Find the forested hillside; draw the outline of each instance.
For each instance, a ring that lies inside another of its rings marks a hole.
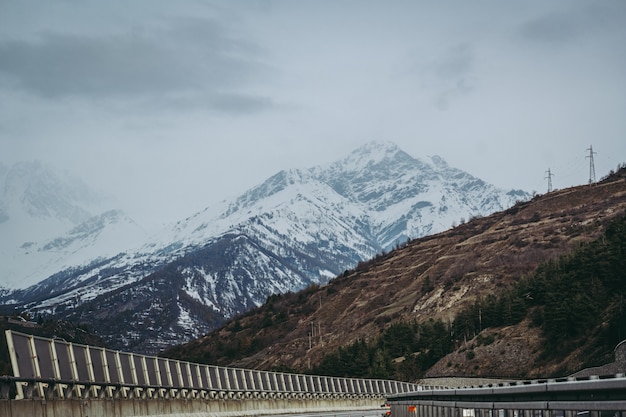
[[[526,318],[539,329],[542,337],[542,349],[536,363],[528,365],[538,369],[580,350],[584,359],[576,364],[581,368],[612,362],[613,348],[626,337],[626,215],[612,223],[598,240],[583,244],[572,253],[541,265],[536,272],[525,277],[512,288],[499,295],[492,294],[478,298],[475,302],[458,313],[450,324],[439,320],[392,324],[379,336],[368,342],[362,339],[325,356],[311,372],[325,375],[391,378],[414,380],[424,376],[427,370],[449,353],[461,346],[468,346],[466,359],[471,360],[477,357],[473,347],[492,344],[496,338],[490,330],[517,324]],[[556,367],[556,375],[571,373],[580,368]]]

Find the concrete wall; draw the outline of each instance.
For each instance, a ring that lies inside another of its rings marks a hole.
[[[242,399],[222,399],[218,400],[186,399],[57,399],[50,400],[32,399],[30,400],[0,400],[0,416],[5,417],[138,417],[142,416],[217,417],[237,417],[254,416],[262,414],[275,414],[374,409],[380,407],[382,401],[374,399]]]
[[[240,417],[273,414],[378,409],[388,395],[416,391],[419,385],[398,381],[333,377],[272,372],[197,364],[158,357],[151,357],[90,346],[73,344],[60,340],[7,331],[6,335],[14,376],[0,376],[0,417],[128,417],[151,416],[218,417]]]

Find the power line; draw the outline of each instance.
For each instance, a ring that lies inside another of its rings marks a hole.
[[[585,157],[590,159],[589,178],[589,184],[595,183],[596,181],[595,168],[594,163],[594,159],[593,155],[598,153],[593,151],[591,144],[590,147],[585,150],[589,151],[589,155]]]
[[[552,183],[551,179],[554,174],[553,173],[552,174],[550,169],[549,168],[546,172],[547,176],[543,178],[546,179],[548,179],[548,191],[546,192],[550,193],[552,190]]]

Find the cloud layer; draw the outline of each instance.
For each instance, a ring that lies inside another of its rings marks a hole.
[[[0,159],[6,164],[37,158],[71,169],[102,190],[119,197],[119,204],[134,214],[164,221],[187,215],[220,198],[243,191],[283,168],[310,166],[329,162],[374,139],[391,140],[416,158],[439,154],[448,162],[501,187],[545,191],[544,171],[551,168],[555,188],[586,182],[588,171],[585,150],[593,143],[599,176],[626,160],[626,58],[626,3],[616,0],[591,3],[580,0],[503,2],[341,1],[195,1],[80,2],[60,1],[0,2]]]

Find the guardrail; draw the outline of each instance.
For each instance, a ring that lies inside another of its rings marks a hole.
[[[392,395],[388,399],[393,417],[414,417],[418,415],[422,417],[504,417],[523,416],[527,417],[544,416],[571,417],[584,415],[617,417],[626,416],[626,379],[623,374],[612,376],[575,379],[524,381],[513,384],[502,384],[497,386],[475,387],[454,389],[450,388],[432,389],[415,392]]]
[[[6,337],[14,375],[0,378],[0,395],[4,398],[27,399],[114,398],[167,399],[263,399],[267,398],[304,399],[316,398],[325,399],[384,399],[390,395],[415,391],[422,388],[416,384],[386,380],[343,378],[263,371],[198,364],[159,357],[141,355],[91,346],[70,343],[60,339],[49,339],[6,330]]]

